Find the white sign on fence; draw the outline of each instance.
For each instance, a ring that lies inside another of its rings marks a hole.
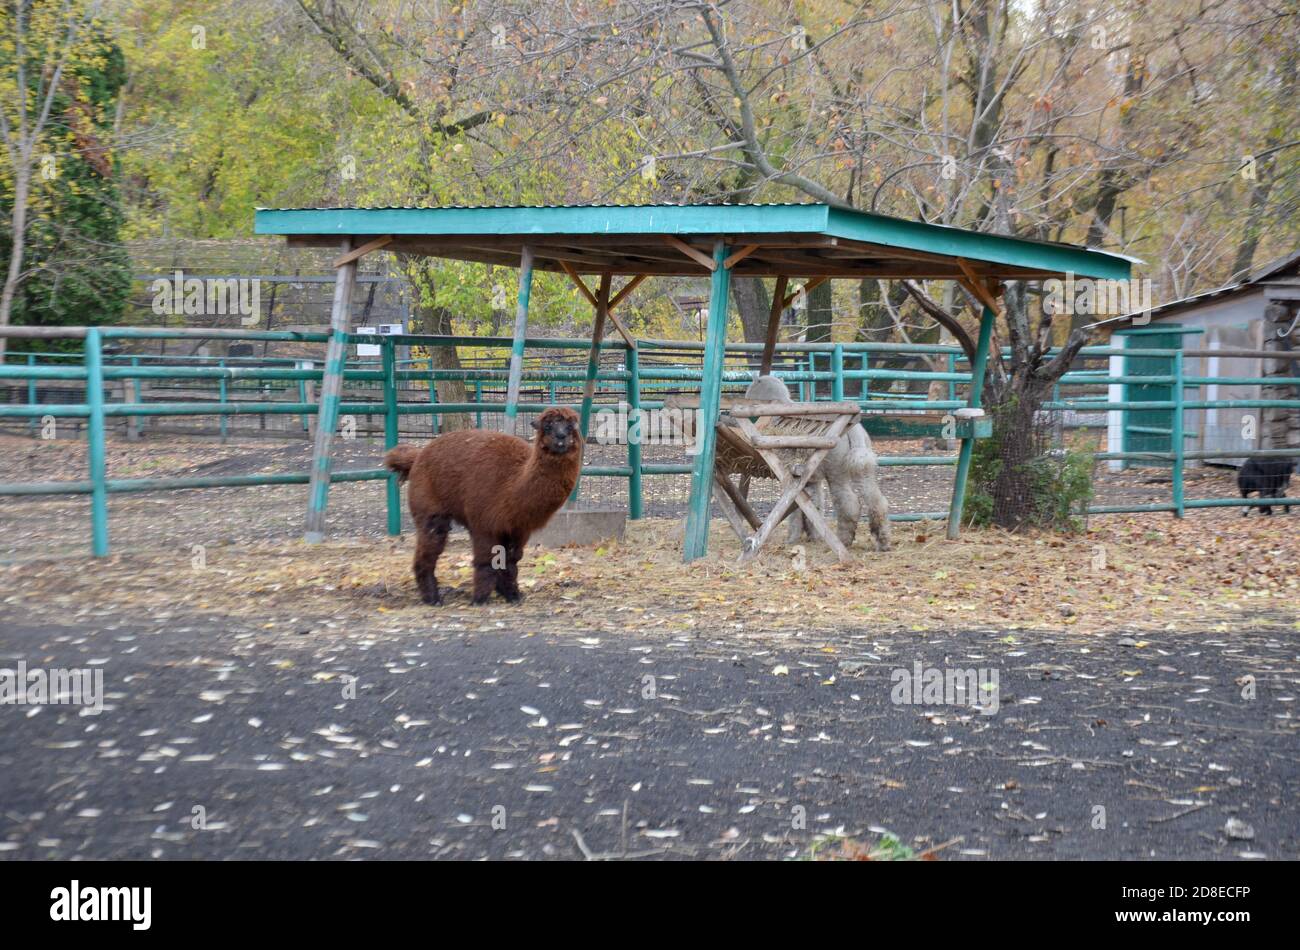
[[[353,332],[362,335],[384,335],[401,334],[404,330],[403,324],[382,324],[384,325],[356,327]],[[381,346],[377,344],[362,343],[357,345],[357,356],[381,356]]]

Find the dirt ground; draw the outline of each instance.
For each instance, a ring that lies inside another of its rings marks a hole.
[[[526,605],[475,610],[467,602],[469,563],[465,536],[454,536],[439,573],[452,590],[440,619],[491,626],[500,612],[538,626],[616,631],[630,623],[672,631],[715,624],[738,630],[826,630],[862,625],[917,630],[976,624],[1063,631],[1221,629],[1250,624],[1293,630],[1300,604],[1300,517],[1245,517],[1227,509],[1195,512],[1180,522],[1166,514],[1093,516],[1086,533],[1071,537],[1008,535],[995,530],[971,531],[950,543],[937,522],[895,523],[893,552],[867,551],[862,530],[852,564],[838,565],[816,544],[797,551],[779,544],[747,567],[735,565],[739,541],[715,518],[708,557],[686,567],[679,562],[681,516],[629,522],[624,542],[593,548],[536,549],[521,566]],[[305,486],[237,488],[110,496],[110,533],[113,555],[87,571],[88,501],[85,497],[0,498],[0,567],[17,601],[36,614],[69,602],[108,608],[184,606],[230,614],[291,615],[307,625],[426,617],[409,572],[409,523],[400,539],[384,535],[383,490],[374,483],[340,483],[331,488],[328,542],[308,548],[300,539]],[[120,477],[305,470],[306,445],[172,440],[110,443],[109,472]],[[0,481],[84,477],[84,443],[0,437]],[[891,469],[881,480],[895,510],[942,505],[926,495],[936,471]],[[1169,490],[1141,472],[1105,476],[1105,497],[1147,498]],[[623,479],[593,478],[584,482],[584,505],[618,505]],[[341,441],[336,469],[376,466],[379,446]],[[1207,468],[1196,473],[1196,493],[1231,493],[1230,478]],[[769,487],[757,482],[760,510]],[[646,481],[683,483],[681,477]]]

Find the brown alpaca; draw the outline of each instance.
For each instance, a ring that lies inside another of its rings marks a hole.
[[[474,571],[473,604],[484,604],[494,589],[512,603],[521,599],[517,581],[518,564],[529,537],[545,525],[575,487],[581,467],[583,448],[578,415],[569,408],[551,407],[532,424],[537,431],[532,443],[508,434],[478,430],[453,431],[437,437],[422,448],[400,444],[386,454],[385,465],[411,484],[407,494],[417,536],[413,568],[423,602],[434,605],[442,603],[435,572],[453,520],[465,526],[470,533]]]

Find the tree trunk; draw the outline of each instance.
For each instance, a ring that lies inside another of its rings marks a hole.
[[[413,307],[423,334],[448,336],[453,334],[452,314],[447,308],[435,306],[431,307],[423,305],[417,300]],[[460,380],[438,380],[435,384],[438,403],[463,403],[469,401],[465,383]],[[458,370],[462,369],[457,349],[453,347],[429,347],[434,369]],[[446,432],[473,427],[471,415],[457,413],[440,416],[439,432]]]
[[[1034,462],[1043,457],[1048,448],[1047,430],[1036,424],[1045,393],[1041,387],[1030,383],[1019,373],[990,385],[987,409],[993,420],[992,442],[997,448],[998,463],[994,472],[984,473],[988,480],[981,488],[992,500],[992,524],[1010,531],[1016,531],[1038,523],[1036,517],[1047,500],[1035,496],[1040,489],[1035,480]]]
[[[832,336],[833,308],[832,282],[828,280],[817,286],[807,293],[807,328],[805,336],[805,342],[831,342]],[[831,384],[827,382],[815,384],[815,391],[821,394],[829,395],[831,391]],[[818,369],[827,368],[829,360],[821,360]]]
[[[748,343],[761,343],[765,342],[771,306],[771,297],[763,278],[738,278],[732,281],[732,296],[741,317],[744,341]]]
[[[29,162],[20,160],[19,167],[14,169],[14,204],[11,218],[12,226],[12,236],[9,265],[3,289],[0,293],[0,328],[9,327],[13,304],[21,274],[24,251],[27,210],[31,171]],[[8,338],[0,335],[0,362],[4,361]]]
[[[449,336],[454,333],[451,311],[442,307],[427,309],[419,308],[420,317],[426,333]],[[468,402],[467,386],[462,380],[440,380],[435,383],[438,402]],[[439,369],[458,370],[462,368],[456,347],[433,347],[431,351],[434,368]],[[442,415],[440,431],[444,432],[473,427],[472,417],[467,414]]]

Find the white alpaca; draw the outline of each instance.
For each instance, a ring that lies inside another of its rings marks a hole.
[[[890,530],[888,518],[888,504],[877,483],[877,460],[868,434],[860,424],[854,424],[841,436],[837,445],[826,455],[809,485],[817,485],[817,499],[821,497],[821,482],[829,486],[837,517],[836,533],[846,547],[852,545],[864,506],[876,550],[890,551]],[[784,381],[770,375],[758,377],[747,389],[745,397],[750,400],[793,403]],[[795,543],[812,535],[803,513],[797,506],[789,517],[790,525],[787,543]]]

